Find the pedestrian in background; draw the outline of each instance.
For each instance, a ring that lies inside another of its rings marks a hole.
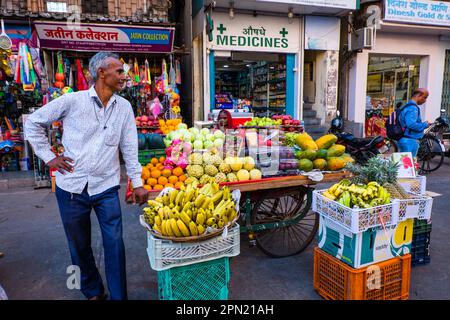
[[[120,180],[119,148],[122,153],[128,175],[132,182],[134,189],[132,197],[135,204],[137,199],[141,205],[146,202],[149,193],[142,187],[141,166],[138,161],[138,151],[137,130],[133,111],[130,102],[116,94],[125,86],[125,76],[123,65],[115,54],[107,52],[99,52],[90,59],[89,68],[95,83],[89,90],[67,93],[47,104],[29,116],[25,124],[25,133],[35,152],[49,167],[57,169],[56,178],[56,195],[61,216],[68,242],[73,265],[79,266],[81,273],[81,291],[89,300],[101,300],[107,297],[100,274],[96,266],[91,246],[91,225],[90,214],[94,208],[102,233],[105,260],[105,270],[110,298],[116,300],[127,299],[127,293],[124,244],[122,237],[122,220],[120,202],[118,195]],[[64,156],[55,156],[52,152],[45,129],[55,121],[63,121],[62,143],[64,147]]]
[[[430,93],[426,89],[420,88],[414,91],[411,100],[402,107],[400,112],[399,121],[404,131],[403,136],[398,142],[398,147],[400,152],[411,152],[413,157],[417,156],[419,145],[419,140],[423,137],[425,129],[429,126],[429,122],[422,122],[419,106],[425,103]]]

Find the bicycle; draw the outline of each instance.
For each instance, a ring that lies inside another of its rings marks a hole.
[[[442,108],[440,117],[437,118],[432,125],[431,125],[425,130],[424,135],[419,141],[419,149],[417,155],[417,160],[419,164],[419,174],[426,174],[437,170],[442,164],[446,155],[446,151],[442,141],[442,136],[449,130],[449,123],[447,117],[445,116],[446,110]]]

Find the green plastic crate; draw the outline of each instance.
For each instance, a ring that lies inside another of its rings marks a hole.
[[[158,291],[160,300],[228,300],[228,283],[230,279],[229,260],[227,257],[180,267],[176,267],[158,272]]]
[[[414,219],[414,224],[413,233],[414,235],[427,233],[432,231],[432,224],[427,221],[429,220],[423,219],[416,219],[418,218]]]
[[[139,150],[138,153],[138,160],[141,165],[144,166],[149,163],[153,157],[155,157],[159,159],[159,157],[163,156],[165,157],[166,156],[165,151],[165,149],[156,149],[152,150]]]

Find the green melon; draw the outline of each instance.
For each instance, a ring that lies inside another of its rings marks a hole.
[[[148,149],[165,149],[165,146],[164,141],[161,135],[155,133],[151,133],[146,135],[147,145]]]
[[[307,149],[306,151],[305,149],[305,154],[304,158],[312,161],[315,159],[316,159],[316,151],[315,151],[311,149]]]
[[[142,133],[138,133],[138,148],[139,150],[143,150],[146,149],[146,135]]]
[[[311,160],[307,159],[303,159],[299,160],[299,169],[303,171],[308,172],[312,170],[313,170],[313,162]]]
[[[319,149],[321,150],[317,151],[316,155],[316,159],[326,159],[328,155],[328,153],[326,149]]]

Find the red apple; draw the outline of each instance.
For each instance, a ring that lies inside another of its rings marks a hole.
[[[140,126],[140,121],[136,120],[136,126]]]
[[[141,117],[141,118],[143,122],[147,122],[149,120],[148,117],[144,115],[144,116]]]
[[[142,120],[140,116],[138,116],[137,118],[136,116],[136,121],[141,121]]]

